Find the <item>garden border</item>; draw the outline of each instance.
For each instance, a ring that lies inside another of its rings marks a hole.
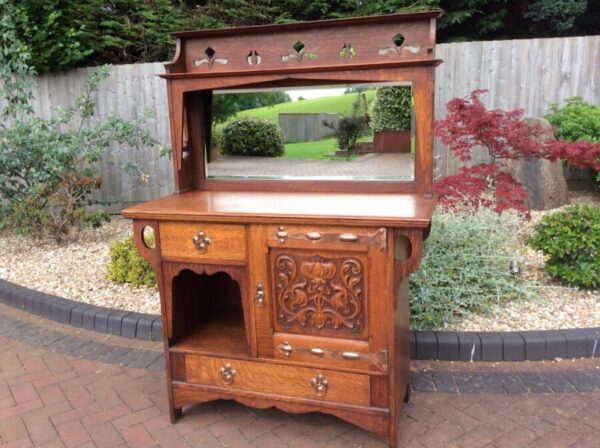
[[[411,359],[422,360],[467,361],[531,361],[591,357],[600,357],[600,327],[591,328],[552,330],[496,332],[410,331]],[[162,324],[160,316],[114,309],[81,303],[31,289],[0,279],[0,302],[13,307],[62,323],[103,333],[131,338],[162,341]]]

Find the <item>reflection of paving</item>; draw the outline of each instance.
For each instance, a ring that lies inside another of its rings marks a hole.
[[[222,157],[208,165],[208,173],[210,177],[249,176],[257,177],[266,176],[313,177],[333,178],[337,177],[358,178],[366,178],[381,177],[396,180],[407,180],[412,177],[414,162],[409,154],[376,154],[370,153],[349,161],[343,159],[337,160],[308,160],[258,157]]]
[[[51,447],[243,447],[383,448],[387,446],[379,438],[337,418],[321,414],[286,414],[274,409],[250,409],[232,402],[219,401],[188,407],[177,425],[171,425],[168,418],[166,385],[161,354],[162,343],[131,340],[84,331],[38,318],[0,304],[0,447],[46,446]],[[413,392],[410,404],[405,405],[400,423],[399,447],[511,447],[599,447],[600,434],[600,358],[570,362],[482,363],[414,362]],[[514,389],[520,384],[527,387]]]

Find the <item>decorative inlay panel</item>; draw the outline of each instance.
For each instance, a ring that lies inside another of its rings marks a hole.
[[[336,336],[360,335],[365,328],[365,283],[364,261],[355,256],[324,257],[297,252],[291,253],[275,253],[273,264],[275,291],[275,315],[279,330],[292,331],[310,334],[325,334]]]

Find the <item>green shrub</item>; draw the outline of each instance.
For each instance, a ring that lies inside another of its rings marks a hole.
[[[521,219],[515,214],[507,213],[500,215],[488,209],[466,213],[451,212],[434,214],[431,234],[424,244],[422,261],[419,269],[410,277],[411,309],[411,324],[414,329],[420,330],[443,327],[460,317],[468,314],[485,312],[491,305],[515,298],[532,295],[530,290],[510,276],[510,263],[514,256],[511,248],[517,241],[517,230]]]
[[[387,131],[403,131],[410,130],[411,126],[412,95],[411,88],[407,86],[398,86],[394,87],[383,87],[377,89],[371,125],[374,132]]]
[[[151,287],[156,285],[156,277],[149,263],[140,256],[137,250],[133,237],[120,241],[116,241],[111,244],[109,254],[110,260],[109,260],[107,277],[111,280],[122,283],[130,283],[137,287],[142,286],[146,286]]]
[[[284,155],[284,138],[281,129],[275,124],[267,120],[250,117],[244,117],[235,120],[228,124],[223,130],[221,138],[221,148],[224,153],[230,155],[278,157]]]
[[[570,142],[574,142],[578,140],[584,140],[592,142],[600,142],[600,106],[592,105],[585,102],[579,97],[574,97],[566,100],[566,105],[560,109],[558,102],[551,104],[550,109],[553,112],[545,117],[554,127],[556,138]]]
[[[544,216],[540,222],[535,226],[533,235],[526,241],[535,249],[543,251],[549,258],[546,263],[546,269],[549,274],[564,281],[569,284],[589,288],[600,288],[600,208],[592,205],[571,205],[563,210]]]

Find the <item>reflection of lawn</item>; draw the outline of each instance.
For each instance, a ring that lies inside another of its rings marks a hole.
[[[330,138],[321,140],[308,142],[288,143],[285,146],[285,152],[282,158],[297,159],[320,159],[327,158],[327,156],[333,154],[337,148],[337,140],[334,138]]]

